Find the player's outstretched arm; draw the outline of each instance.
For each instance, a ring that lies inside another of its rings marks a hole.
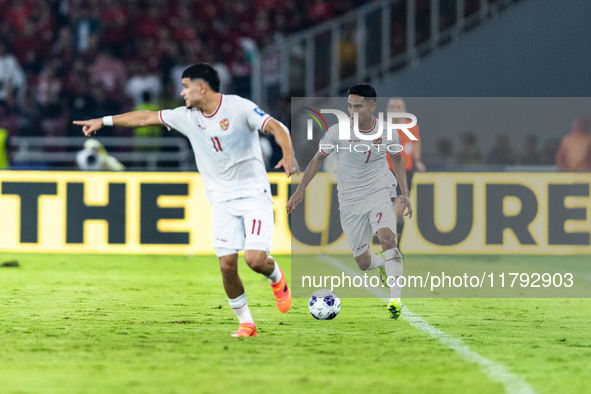
[[[286,207],[287,213],[290,214],[295,208],[298,205],[303,201],[304,195],[305,190],[307,186],[318,172],[322,166],[323,162],[327,156],[321,152],[317,152],[313,158],[308,165],[305,171],[301,181],[296,190],[289,200]]]
[[[405,165],[401,154],[395,155],[390,154],[392,161],[393,167],[393,171],[399,184],[402,194],[399,196],[403,214],[407,217],[412,218],[413,211],[409,197],[409,193]],[[408,211],[405,213],[403,212]]]
[[[297,173],[299,176],[300,170],[299,165],[296,159],[293,151],[293,147],[289,131],[283,124],[274,119],[270,119],[265,126],[264,132],[267,132],[273,135],[283,151],[283,157],[274,168],[277,169],[282,167],[289,178],[293,173]]]
[[[134,111],[114,116],[106,116],[102,118],[99,118],[82,121],[73,121],[73,124],[78,125],[83,127],[83,132],[85,136],[89,137],[93,135],[104,126],[140,127],[156,125],[161,125],[157,112],[149,111]]]

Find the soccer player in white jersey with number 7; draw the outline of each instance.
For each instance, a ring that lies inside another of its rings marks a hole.
[[[403,265],[402,257],[396,245],[396,218],[394,213],[392,199],[396,193],[396,185],[398,180],[402,194],[399,198],[405,216],[412,217],[412,209],[409,197],[405,167],[401,154],[400,141],[397,132],[393,132],[392,139],[388,142],[386,132],[387,128],[384,122],[382,137],[369,141],[357,139],[353,131],[353,125],[351,120],[350,138],[340,141],[338,124],[328,129],[319,144],[319,150],[307,166],[300,184],[287,203],[287,212],[291,213],[295,207],[303,201],[305,189],[320,169],[326,157],[334,153],[337,159],[337,186],[341,223],[354,257],[360,269],[365,271],[379,268],[381,279],[390,286],[391,299],[387,306],[391,318],[396,319],[401,315],[401,290],[394,279],[402,275]],[[374,134],[379,128],[378,120],[373,116],[376,106],[376,90],[368,84],[357,84],[350,87],[348,93],[348,109],[351,119],[357,113],[359,131],[363,134]],[[378,236],[383,252],[383,256],[372,253],[369,248],[374,233]],[[385,154],[391,154],[395,179],[390,169]]]
[[[75,121],[74,124],[83,126],[85,136],[91,136],[104,126],[138,127],[160,125],[179,131],[189,139],[193,149],[197,165],[202,177],[206,194],[212,206],[214,248],[220,263],[223,283],[230,305],[239,319],[239,328],[232,337],[257,336],[257,329],[248,307],[245,291],[237,270],[238,252],[243,249],[245,261],[251,269],[267,277],[273,290],[278,309],[285,314],[291,307],[291,294],[282,271],[273,258],[269,255],[274,224],[271,190],[262,157],[258,134],[258,130],[270,133],[275,137],[283,152],[283,156],[275,168],[283,168],[287,176],[300,170],[292,151],[292,145],[288,130],[250,101],[235,95],[226,95],[219,93],[220,82],[218,74],[209,64],[201,63],[189,67],[182,74],[183,89],[181,93],[186,105],[172,110],[153,111],[135,111],[118,115],[84,121]]]

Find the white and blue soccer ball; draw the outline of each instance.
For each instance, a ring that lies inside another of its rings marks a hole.
[[[340,300],[336,293],[327,289],[320,289],[313,293],[308,302],[309,310],[313,317],[319,320],[330,320],[335,318],[339,313],[341,306]]]

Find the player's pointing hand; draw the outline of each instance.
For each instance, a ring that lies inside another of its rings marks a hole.
[[[86,137],[90,137],[95,134],[96,134],[97,131],[103,127],[103,120],[101,119],[90,119],[92,120],[80,121],[73,121],[73,124],[78,125],[83,127],[83,132]]]
[[[292,175],[291,174],[297,171],[299,174],[299,166],[296,161],[296,166],[292,166],[292,160],[286,159],[286,157],[283,157],[277,164],[274,168],[276,169],[283,168],[288,178]]]

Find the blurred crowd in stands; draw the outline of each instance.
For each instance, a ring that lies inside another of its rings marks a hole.
[[[466,132],[462,134],[459,149],[454,150],[452,141],[446,138],[438,139],[436,155],[428,156],[427,163],[432,166],[441,167],[457,165],[478,165],[482,164],[502,166],[511,165],[535,165],[556,166],[559,171],[591,171],[591,146],[590,123],[586,116],[577,116],[572,121],[570,133],[560,138],[547,139],[541,146],[535,134],[528,135],[520,142],[511,141],[509,136],[504,134],[497,135],[495,143],[490,150],[483,152],[478,145],[476,134],[472,132]]]
[[[136,109],[172,108],[179,105],[180,75],[187,66],[196,62],[209,62],[217,68],[222,81],[222,92],[250,97],[251,51],[282,37],[351,10],[366,1],[360,0],[293,2],[274,0],[223,1],[217,0],[0,0],[0,126],[13,135],[29,136],[80,135],[79,129],[70,126],[70,120],[91,118]],[[102,133],[126,134],[126,130],[113,128]],[[151,130],[146,133],[161,133],[161,130]]]
[[[431,157],[429,164],[442,166],[459,164],[470,165],[488,164],[493,165],[554,165],[556,153],[560,144],[560,138],[548,139],[541,146],[536,135],[529,135],[521,142],[511,142],[508,135],[498,135],[494,146],[488,151],[483,151],[479,146],[475,132],[468,131],[462,134],[459,146],[454,151],[454,144],[448,137],[437,140],[437,154]]]
[[[4,147],[9,136],[81,136],[80,129],[71,125],[72,119],[86,119],[138,109],[155,110],[183,105],[179,97],[182,70],[194,62],[210,62],[220,73],[222,92],[250,97],[252,51],[280,41],[288,35],[350,11],[371,0],[313,0],[309,2],[287,2],[276,0],[251,0],[239,1],[203,0],[0,0],[0,143]],[[535,135],[528,135],[524,141],[511,141],[508,135],[499,135],[490,151],[483,151],[479,148],[475,131],[464,133],[459,144],[445,138],[438,140],[436,155],[429,155],[431,165],[442,166],[458,164],[527,165],[557,165],[561,169],[587,165],[591,170],[591,148],[581,154],[574,152],[591,143],[588,135],[589,121],[577,123],[587,132],[576,133],[564,143],[557,138],[539,142]],[[406,50],[405,2],[393,5],[392,14],[393,52],[397,53]],[[418,45],[430,36],[429,0],[416,0],[416,40]],[[102,129],[101,135],[165,136],[163,127],[146,127],[132,130],[114,127]],[[277,96],[271,113],[286,125],[290,125],[290,98]],[[456,12],[452,2],[442,2],[440,29],[444,30],[453,24]],[[347,74],[347,58],[356,61],[356,49],[347,54],[347,45],[342,44],[341,74]],[[480,0],[465,0],[465,17],[475,14],[481,5]],[[278,159],[273,140],[266,143],[270,166]],[[262,65],[266,78],[279,75],[270,63]],[[342,34],[353,41],[353,29]],[[583,157],[578,164],[571,163],[572,156]]]

